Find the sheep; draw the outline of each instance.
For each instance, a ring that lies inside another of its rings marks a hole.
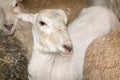
[[[74,53],[73,51],[74,56],[72,61],[75,63],[76,61],[76,64],[74,64],[76,69],[75,70],[75,71],[78,76],[78,74],[80,75],[79,79],[76,80],[81,80],[83,75],[83,71],[84,57],[86,50],[89,44],[96,38],[108,33],[110,31],[115,27],[117,27],[119,24],[119,22],[115,15],[110,11],[107,9],[103,7],[95,6],[92,7],[83,9],[79,16],[77,16],[79,17],[72,22],[74,23],[72,23],[68,26],[69,30],[69,34],[70,34],[73,45],[73,47]]]
[[[84,65],[84,70],[83,74],[84,78],[83,80],[120,80],[120,75],[119,77],[120,73],[119,71],[120,65],[120,55],[119,57],[120,53],[120,26],[119,24],[118,28],[115,29],[111,31],[107,34],[94,40],[88,47],[88,49],[86,51]]]
[[[18,21],[16,17],[15,16],[16,12],[18,12],[22,11],[22,3],[21,5],[22,0],[0,0],[0,29],[1,27],[3,31],[7,34],[12,35],[20,40],[24,45],[27,49],[27,52],[29,53],[25,54],[28,60],[31,54],[32,38],[32,36],[29,36],[32,34],[31,29],[31,25],[27,23],[22,21]],[[26,26],[28,27],[23,27]],[[29,37],[26,37],[27,36]]]
[[[120,21],[120,13],[119,15],[120,11],[120,1],[118,0],[88,0],[88,4],[89,6],[93,6],[97,5],[106,7],[114,12],[119,19]]]
[[[15,37],[11,35],[15,32],[15,28],[17,24],[17,19],[14,14],[19,11],[19,5],[18,7],[19,0],[0,0],[0,80],[28,80],[28,74],[27,67],[28,63],[26,58],[25,55],[26,53],[27,55],[27,53],[25,46]]]
[[[29,77],[33,80],[82,80],[83,67],[84,57],[85,52],[89,44],[96,38],[108,33],[113,27],[113,26],[118,24],[117,19],[113,13],[107,9],[102,7],[96,6],[95,7],[87,8],[83,10],[75,21],[69,25],[68,26],[69,28],[65,27],[67,22],[67,17],[64,11],[57,9],[54,10],[54,9],[49,10],[49,9],[42,10],[38,13],[35,14],[19,13],[16,15],[19,19],[32,23],[33,27],[32,28],[33,37],[34,41],[32,54],[31,58],[29,62],[28,70],[31,76]],[[73,48],[72,50],[72,45],[73,43]],[[52,32],[52,37],[51,35]],[[38,62],[39,60],[39,64]]]
[[[64,70],[67,70],[70,65],[68,62],[70,58],[71,57],[64,57],[66,56],[70,56],[72,52],[72,44],[68,34],[67,27],[66,28],[67,21],[67,17],[64,11],[59,9],[54,9],[50,10],[48,9],[44,9],[46,10],[42,10],[38,13],[34,14],[30,14],[20,13],[17,15],[19,19],[29,22],[33,24],[32,30],[34,42],[33,47],[32,55],[29,63],[28,70],[30,75],[33,80],[40,80],[38,79],[45,80],[51,80],[49,79],[56,80],[64,80],[62,79],[70,80],[69,77],[66,78],[65,76],[69,76],[69,74],[67,71],[65,72]],[[40,61],[40,63],[37,62]]]

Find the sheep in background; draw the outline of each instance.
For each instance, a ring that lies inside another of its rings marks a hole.
[[[32,34],[31,29],[31,25],[27,23],[22,21],[18,21],[16,17],[15,18],[15,13],[20,11],[22,10],[21,7],[22,5],[21,4],[22,0],[0,0],[0,28],[2,28],[2,30],[6,33],[11,35],[11,34],[15,36],[17,38],[23,43],[26,48],[27,46],[27,50],[28,52],[29,53],[25,54],[28,59],[29,59],[29,58],[31,54],[32,38],[32,36],[29,36]],[[25,27],[26,26],[28,27]]]
[[[120,26],[117,26],[119,27],[109,32],[108,34],[98,38],[93,41],[89,46],[86,52],[84,66],[84,79],[82,80],[120,80],[120,75],[119,77],[120,73],[119,71],[120,67]]]
[[[96,6],[92,7],[84,9],[83,10],[78,17],[78,18],[73,21],[73,23],[72,23],[68,26],[69,28],[69,33],[71,37],[73,45],[73,51],[74,49],[73,55],[75,56],[71,59],[74,59],[72,60],[74,64],[75,71],[73,71],[77,74],[75,75],[80,75],[80,76],[77,80],[83,79],[82,78],[83,71],[84,57],[85,53],[88,46],[93,40],[108,33],[109,31],[113,29],[119,25],[119,22],[115,15],[110,11],[107,9],[103,7]]]
[[[99,6],[97,5],[107,7],[109,9],[114,12],[119,19],[120,21],[120,0],[88,0],[88,5],[91,6],[95,6],[95,5]]]
[[[2,28],[4,32],[8,33],[6,34],[10,34],[14,33],[15,29],[15,27],[17,24],[17,18],[14,16],[15,12],[19,12],[20,10],[18,5],[21,0],[0,0],[0,17],[1,15],[0,19],[1,17],[0,22],[0,28]]]
[[[28,63],[26,58],[25,55],[26,54],[27,54],[26,48],[24,46],[18,39],[12,36],[7,36],[13,34],[15,30],[15,26],[17,25],[17,19],[14,14],[15,14],[16,10],[18,13],[19,9],[19,6],[15,6],[19,3],[19,0],[0,0],[0,80],[28,80],[28,76],[27,67]]]
[[[55,9],[48,10],[50,9],[40,11],[39,13],[34,14],[18,13],[17,16],[21,20],[29,22],[33,24],[33,30],[32,28],[34,42],[32,56],[29,63],[29,69],[28,67],[29,72],[31,75],[32,80],[78,80],[82,80],[83,67],[84,57],[85,52],[89,44],[96,38],[102,36],[107,33],[116,26],[118,25],[118,23],[117,19],[113,13],[107,9],[102,7],[94,6],[96,7],[87,8],[83,10],[75,21],[68,26],[69,28],[69,33],[72,40],[72,43],[69,37],[67,30],[66,25],[67,20],[66,15],[62,10],[53,10]],[[69,55],[72,50],[72,44],[73,43],[73,54],[70,55],[65,57],[65,55]]]

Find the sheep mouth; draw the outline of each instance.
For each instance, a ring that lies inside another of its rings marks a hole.
[[[72,55],[72,50],[71,52],[67,51],[63,50],[65,51],[60,51],[59,49],[59,54],[62,56],[67,57],[68,55],[68,57]]]
[[[14,34],[15,30],[16,29],[9,29],[5,27],[3,28],[3,32],[9,35]]]

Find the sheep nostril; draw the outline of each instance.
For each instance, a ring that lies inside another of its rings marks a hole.
[[[62,45],[64,46],[62,47],[70,52],[72,51],[72,47],[66,45]]]
[[[6,24],[4,25],[6,29],[7,28],[9,30],[11,30],[13,26],[13,24]]]

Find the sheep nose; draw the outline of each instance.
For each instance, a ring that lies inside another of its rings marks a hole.
[[[5,28],[8,28],[6,29],[11,30],[14,24],[4,24]]]
[[[72,48],[73,49],[71,46],[63,45],[63,48],[68,51],[71,52],[72,52]]]

